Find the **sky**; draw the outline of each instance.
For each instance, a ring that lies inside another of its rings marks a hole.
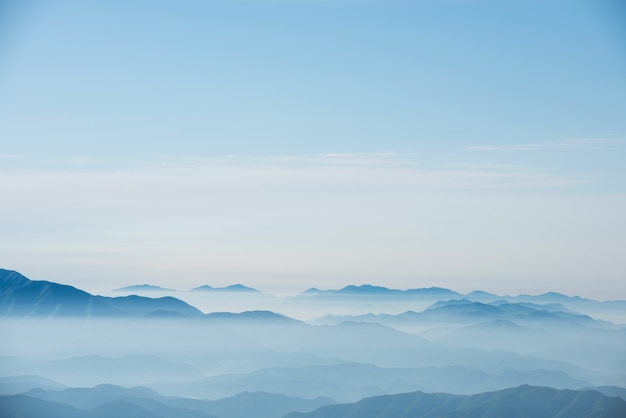
[[[0,0],[0,267],[17,270],[32,279],[55,281],[98,292],[141,282],[183,290],[203,284],[218,286],[240,283],[275,293],[367,283],[397,288],[441,286],[460,291],[480,289],[502,294],[558,292],[604,299],[626,298],[626,5],[618,0],[441,0],[110,0],[105,2],[53,0]]]

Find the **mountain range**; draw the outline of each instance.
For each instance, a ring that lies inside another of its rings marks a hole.
[[[143,387],[128,388],[112,385],[99,385],[91,388],[70,388],[62,390],[52,390],[34,389],[18,395],[8,396],[0,396],[0,412],[12,417],[55,418],[77,417],[118,418],[168,418],[172,417],[183,418],[277,418],[294,411],[307,412],[312,411],[322,406],[334,404],[333,400],[329,398],[306,399],[264,392],[244,392],[231,397],[212,401],[206,400],[163,396],[153,390]]]
[[[349,285],[343,288],[336,290],[337,289],[322,290],[315,288],[310,288],[297,296],[303,297],[320,296],[356,296],[397,297],[401,296],[418,297],[456,297],[462,295],[452,290],[438,287],[401,290],[367,284],[357,286],[355,285]]]
[[[109,385],[101,385],[91,388],[74,388],[57,391],[35,389],[19,395],[0,396],[0,412],[9,417],[58,418],[167,418],[175,416],[179,418],[346,418],[433,418],[437,417],[468,418],[514,417],[525,418],[613,418],[626,416],[626,401],[618,397],[611,397],[594,390],[562,390],[526,385],[468,396],[445,393],[433,393],[415,392],[368,397],[354,403],[337,404],[330,398],[305,399],[263,392],[245,392],[231,397],[213,401],[187,398],[167,397],[144,387],[126,388]]]
[[[551,293],[537,296],[505,297],[477,291],[465,295],[443,288],[396,290],[373,285],[347,286],[336,291],[310,291],[308,296],[285,298],[246,295],[246,287],[234,285],[232,292],[201,286],[211,297],[199,289],[156,298],[134,295],[119,297],[96,296],[73,287],[50,282],[31,280],[14,271],[0,269],[0,376],[19,376],[13,379],[0,379],[1,416],[35,413],[31,408],[40,408],[49,416],[109,416],[219,418],[239,416],[259,416],[266,406],[267,418],[277,418],[291,412],[309,413],[335,402],[357,402],[336,407],[362,417],[357,407],[363,398],[418,391],[456,393],[444,404],[455,405],[449,416],[466,417],[463,405],[476,404],[475,394],[502,390],[525,384],[580,391],[604,384],[603,393],[622,393],[626,376],[623,367],[626,326],[597,319],[576,307],[608,307],[619,313],[621,301],[601,302]],[[494,410],[472,409],[479,416],[502,412],[500,399],[510,399],[513,406],[534,399],[524,391],[503,393],[489,401]],[[376,405],[390,404],[382,409],[409,416],[422,416],[411,405],[423,404],[420,397],[406,405],[390,398],[377,398]],[[317,321],[291,319],[293,311],[306,315],[333,313]],[[539,393],[556,405],[571,392]],[[152,389],[125,391],[110,385],[142,386]],[[559,408],[585,408],[572,398]],[[595,404],[604,406],[605,398],[592,398]],[[191,306],[202,302],[206,314]],[[90,390],[75,390],[77,386],[96,386]],[[152,297],[164,291],[175,291],[158,287]],[[209,404],[208,399],[220,399],[222,404]],[[179,294],[193,305],[177,299]]]
[[[346,321],[374,322],[410,330],[410,324],[439,324],[444,323],[458,325],[478,324],[486,321],[505,320],[518,325],[535,325],[539,324],[544,327],[554,324],[559,327],[568,326],[582,326],[614,328],[614,324],[570,311],[561,305],[554,303],[543,305],[532,303],[518,303],[501,300],[488,303],[474,301],[467,299],[440,300],[421,312],[409,311],[399,314],[388,314],[342,315],[328,315],[317,322],[331,324]]]
[[[189,292],[232,292],[255,293],[262,293],[261,291],[241,284],[234,284],[223,287],[213,287],[208,285],[204,285],[190,289]],[[138,284],[115,289],[111,292],[125,293],[136,292],[162,292],[160,293],[184,292],[184,291],[147,284]]]
[[[113,298],[101,296],[95,296],[71,286],[45,281],[33,281],[14,271],[0,269],[0,316],[15,317],[126,317],[166,316],[197,317],[203,316],[202,312],[182,301],[172,297],[148,298],[133,295]]]
[[[259,290],[239,284],[228,285],[230,286],[220,287],[213,287],[206,285],[201,286],[190,289],[191,292],[235,292],[242,293],[240,292],[247,293],[261,293]]]
[[[443,393],[430,394],[419,392],[371,397],[352,404],[329,405],[308,413],[291,413],[284,418],[395,418],[400,417],[423,418],[445,417],[458,418],[478,418],[505,417],[528,418],[614,418],[626,416],[626,401],[617,397],[609,397],[597,391],[573,391],[523,385],[519,387],[469,396],[447,394]]]

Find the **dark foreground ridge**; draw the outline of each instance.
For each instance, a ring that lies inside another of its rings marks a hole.
[[[196,308],[179,299],[169,296],[156,298],[134,295],[119,297],[96,296],[71,286],[45,281],[33,281],[15,271],[0,269],[0,317],[23,318],[58,318],[62,317],[85,318],[128,318],[126,317],[161,319],[194,318],[202,318],[213,321],[247,321],[251,320],[280,323],[297,323],[301,322],[270,311],[249,311],[237,313],[220,312],[205,314]],[[218,290],[250,292],[259,292],[254,289],[244,287],[239,284]]]
[[[146,388],[125,388],[109,385],[102,385],[92,388],[80,388],[57,391],[33,390],[20,395],[0,396],[0,416],[7,418],[23,417],[70,418],[74,417],[89,418],[129,418],[133,417],[154,418],[178,417],[183,418],[343,418],[397,418],[401,417],[422,418],[448,417],[453,418],[510,418],[614,418],[626,416],[626,401],[617,397],[609,397],[592,390],[558,390],[545,387],[525,386],[467,396],[442,393],[427,393],[419,392],[371,397],[352,404],[336,404],[329,398],[305,399],[261,392],[251,393],[247,392],[228,398],[212,401],[196,399],[166,397]]]
[[[197,309],[178,299],[172,297],[150,298],[131,295],[124,297],[112,297],[95,296],[71,286],[45,281],[33,281],[14,271],[0,269],[0,317],[155,317],[202,317],[203,313]]]
[[[70,418],[74,417],[89,418],[206,418],[279,418],[290,412],[297,411],[309,412],[325,405],[334,404],[333,399],[325,398],[307,399],[263,392],[243,392],[235,396],[216,400],[195,399],[163,396],[156,392],[144,387],[127,388],[113,385],[99,385],[91,388],[73,388],[62,390],[48,390],[34,389],[21,394],[10,396],[0,396],[0,417],[7,418],[27,417],[32,418]]]
[[[419,392],[366,398],[356,403],[324,406],[310,413],[290,413],[284,418],[395,418],[400,417],[423,418],[448,417],[461,418],[502,417],[531,418],[611,418],[626,417],[626,401],[617,397],[609,397],[592,390],[581,391],[561,390],[544,387],[525,386],[468,396],[438,393],[430,394]]]

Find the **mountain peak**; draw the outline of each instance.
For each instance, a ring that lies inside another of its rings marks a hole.
[[[115,292],[119,292],[142,291],[174,291],[173,289],[165,288],[160,287],[158,286],[147,284],[137,284],[116,289],[112,290]]]
[[[260,292],[259,290],[239,284],[234,284],[224,287],[218,288],[207,285],[203,285],[189,290],[192,292],[242,292],[255,293]]]
[[[355,294],[379,294],[394,293],[398,290],[394,290],[384,287],[380,286],[376,286],[369,284],[364,284],[359,286],[353,285],[349,285],[337,291],[336,293]]]
[[[15,271],[10,270],[0,269],[0,291],[11,289],[24,286],[32,281],[21,274]]]
[[[241,284],[232,284],[221,289],[229,291],[246,292],[259,292],[258,290],[250,287],[245,286]]]

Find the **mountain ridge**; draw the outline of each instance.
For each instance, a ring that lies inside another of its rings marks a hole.
[[[0,269],[0,316],[11,317],[125,317],[132,316],[137,317],[146,316],[155,311],[165,311],[174,312],[185,317],[200,317],[204,314],[194,307],[174,297],[150,298],[132,295],[123,297],[110,297],[94,295],[71,286],[47,281],[37,281],[31,280],[15,271]]]
[[[400,417],[425,418],[445,416],[459,418],[502,417],[539,418],[564,418],[568,417],[587,418],[613,418],[626,415],[626,401],[617,397],[609,397],[593,390],[586,391],[560,390],[544,387],[524,385],[518,387],[472,395],[456,395],[441,393],[430,394],[422,392],[416,392],[372,397],[363,399],[355,403],[324,406],[310,413],[296,413],[288,414],[283,418],[387,418]]]

